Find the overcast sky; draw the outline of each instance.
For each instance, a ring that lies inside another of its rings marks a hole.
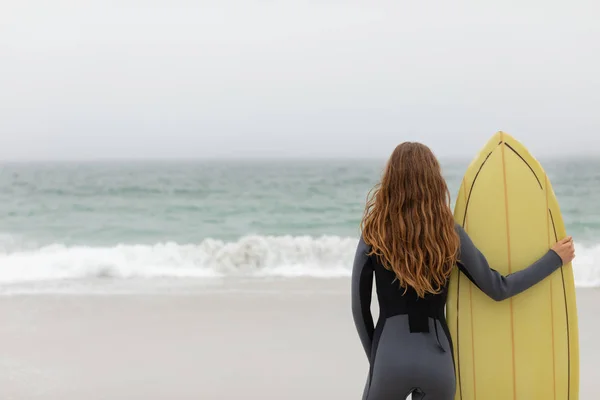
[[[441,156],[472,155],[500,128],[521,140],[536,155],[584,152],[600,154],[600,6],[597,1],[401,1],[259,0],[167,1],[3,0],[0,9],[0,160],[135,158],[278,157],[386,157],[396,144],[408,139],[426,142]]]

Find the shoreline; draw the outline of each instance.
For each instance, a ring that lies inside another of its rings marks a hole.
[[[184,292],[128,294],[20,294],[0,296],[0,313],[5,321],[0,326],[0,344],[3,354],[0,364],[0,398],[9,400],[34,399],[62,400],[139,399],[256,399],[360,398],[368,369],[351,317],[348,278],[325,280],[307,279],[235,282],[208,288],[187,284]],[[597,379],[600,351],[597,338],[600,334],[600,289],[577,289],[580,342],[580,400],[595,399],[600,391],[600,383]],[[376,302],[372,307],[376,318]]]

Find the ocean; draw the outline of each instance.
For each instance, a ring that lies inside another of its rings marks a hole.
[[[367,193],[380,177],[385,160],[282,160],[278,161],[199,161],[63,163],[5,163],[0,165],[0,285],[5,289],[29,287],[37,290],[63,288],[75,283],[80,287],[116,287],[120,281],[169,285],[175,282],[206,282],[233,277],[254,279],[307,277],[324,278],[349,276]],[[575,278],[578,286],[600,286],[600,159],[541,159],[558,197],[568,231],[576,240]],[[440,160],[454,200],[469,160]]]

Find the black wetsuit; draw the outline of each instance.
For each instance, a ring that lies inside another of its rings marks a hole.
[[[394,273],[384,268],[375,256],[368,256],[369,247],[361,237],[356,252],[352,275],[352,310],[355,324],[370,365],[369,373],[362,400],[395,400],[404,399],[412,393],[413,399],[442,400],[453,400],[456,386],[452,344],[444,313],[447,294],[447,283],[440,294],[428,294],[423,298],[418,298],[415,291],[409,287],[406,293],[399,286]],[[556,252],[551,250],[529,267],[518,272],[505,276],[490,268],[484,256],[474,245],[465,231],[457,225],[461,243],[458,267],[475,285],[493,299],[500,301],[515,295],[538,283],[562,265],[562,261]],[[374,325],[370,309],[373,275],[375,276],[377,295],[380,310],[378,322]]]

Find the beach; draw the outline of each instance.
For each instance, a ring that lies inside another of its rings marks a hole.
[[[111,293],[85,293],[75,290],[57,294],[29,294],[25,291],[0,296],[0,338],[2,357],[0,363],[0,398],[6,400],[46,399],[50,400],[143,399],[357,399],[361,396],[368,366],[353,325],[349,301],[349,281],[345,278],[332,279],[298,279],[242,280],[211,285],[180,285],[179,290]],[[580,339],[581,369],[580,400],[596,399],[600,390],[598,374],[600,323],[600,290],[580,288],[577,293]],[[376,317],[376,302],[372,306]]]
[[[0,400],[48,400],[325,399],[360,399],[369,368],[353,323],[350,306],[350,278],[365,196],[380,173],[381,161],[330,161],[198,162],[55,163],[5,164],[0,179]],[[551,161],[549,171],[569,233],[576,239],[577,255],[573,265],[578,297],[582,400],[599,398],[600,323],[595,319],[600,312],[600,186],[587,184],[600,180],[600,159]],[[444,172],[452,194],[457,192],[469,160],[444,163]]]

